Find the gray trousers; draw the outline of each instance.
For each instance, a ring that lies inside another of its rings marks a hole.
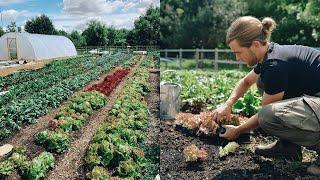
[[[320,92],[314,96],[309,96],[305,95],[301,97],[294,98],[281,101],[267,105],[262,107],[258,114],[259,124],[262,129],[269,134],[279,137],[281,139],[289,141],[298,145],[309,147],[319,152],[320,152]]]

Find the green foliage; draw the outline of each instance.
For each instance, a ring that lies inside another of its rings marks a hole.
[[[270,0],[262,1],[248,0],[244,0],[248,5],[248,15],[253,15],[260,19],[267,16],[271,16],[276,21],[277,25],[276,29],[272,35],[272,39],[276,42],[280,44],[299,44],[317,47],[319,46],[319,37],[320,33],[319,18],[320,0],[310,0],[298,1],[286,0],[276,1]]]
[[[91,180],[109,180],[110,178],[109,172],[107,171],[108,170],[100,166],[95,166],[91,172],[89,176]]]
[[[150,7],[147,11],[145,15],[140,16],[139,19],[134,22],[134,29],[129,32],[127,40],[130,45],[159,45],[160,41],[159,35],[160,29],[160,18],[159,20],[160,14],[160,9],[157,7]]]
[[[14,149],[14,153],[7,159],[1,162],[0,165],[0,178],[2,178],[7,179],[4,177],[8,176],[14,172],[12,171],[19,170],[18,172],[21,174],[22,179],[31,179],[29,180],[39,179],[43,178],[48,170],[53,167],[54,163],[54,158],[52,154],[47,152],[43,152],[32,160],[33,161],[28,161],[25,155],[25,148],[21,146]]]
[[[43,144],[46,148],[49,151],[58,153],[62,153],[68,149],[70,141],[68,134],[67,134],[62,131],[55,131],[45,130],[41,132],[40,132],[35,135],[35,141],[39,144]]]
[[[0,38],[4,33],[5,35],[5,32],[1,26],[0,28]],[[0,86],[1,88],[1,84]]]
[[[105,123],[101,125],[97,132],[93,136],[92,141],[87,150],[85,160],[91,175],[94,167],[101,166],[110,170],[112,176],[116,176],[118,175],[122,178],[134,179],[142,177],[141,172],[147,161],[144,155],[144,150],[138,147],[143,144],[144,144],[145,136],[143,129],[146,128],[148,120],[148,108],[146,104],[143,100],[143,96],[148,90],[149,84],[146,83],[149,77],[149,73],[147,68],[143,67],[137,69],[132,78],[128,80],[122,94],[117,99],[112,109],[110,110],[108,118]],[[139,122],[137,126],[136,122]],[[157,169],[151,169],[155,171]]]
[[[246,3],[242,2],[242,0],[218,0],[212,1],[208,0],[200,1],[192,1],[184,0],[180,1],[176,0],[165,0],[161,2],[160,8],[161,10],[160,22],[161,26],[160,37],[161,41],[159,45],[163,48],[199,48],[203,47],[207,48],[220,47],[225,47],[225,42],[226,30],[232,21],[242,14],[246,12]]]
[[[42,69],[23,73],[17,73],[0,79],[1,89],[5,87],[9,89],[9,92],[0,97],[0,139],[10,136],[13,132],[20,129],[21,125],[25,124],[36,123],[37,119],[48,112],[53,108],[57,107],[75,92],[81,89],[93,80],[97,79],[100,75],[121,64],[131,59],[131,55],[127,55],[120,53],[118,53],[113,55],[103,56],[96,59],[84,56],[70,59],[52,62]],[[93,109],[98,108],[104,105],[105,101],[100,98],[97,94],[92,94],[92,96],[96,96],[89,102],[91,104]],[[85,118],[92,113],[92,110],[84,104],[77,108],[79,108],[85,112],[81,115]],[[77,120],[76,125],[77,126],[81,123]]]
[[[301,1],[293,0],[268,0],[264,1],[250,0],[221,0],[211,1],[207,0],[203,1],[191,1],[185,0],[181,1],[175,0],[162,0],[160,8],[161,12],[160,21],[161,26],[160,37],[161,41],[159,45],[163,48],[215,48],[226,48],[225,39],[227,29],[233,20],[240,16],[248,15],[257,17],[261,20],[265,17],[271,17],[277,22],[277,27],[272,35],[272,40],[280,44],[299,44],[318,47],[320,39],[320,0],[305,0]]]
[[[24,174],[28,179],[37,180],[43,178],[48,170],[53,167],[54,163],[54,158],[52,154],[47,152],[44,152],[40,154],[40,155],[33,159],[24,171],[26,173]]]
[[[135,178],[140,176],[140,172],[139,174],[140,169],[139,165],[131,159],[128,159],[128,160],[120,162],[120,163],[117,169],[117,173],[121,176],[127,176]]]
[[[88,28],[84,30],[82,34],[85,38],[86,40],[86,44],[90,46],[102,46],[107,44],[107,27],[101,22],[94,20],[93,20],[89,22]]]
[[[0,177],[9,175],[13,172],[14,168],[14,164],[10,161],[2,161],[4,162],[0,162]]]
[[[45,34],[52,35],[57,34],[57,33],[54,27],[52,22],[49,17],[44,14],[41,14],[43,15],[33,18],[32,19],[27,21],[24,28],[26,32],[40,34]]]
[[[99,154],[100,154],[102,158],[102,162],[101,162],[104,167],[107,167],[112,159],[113,158],[114,150],[114,145],[110,142],[106,140],[103,140],[101,143],[99,150]]]
[[[70,35],[70,39],[76,47],[81,47],[86,45],[85,37],[82,36],[78,31],[74,30],[75,31],[72,31]]]
[[[228,154],[233,153],[237,150],[236,149],[240,146],[238,143],[234,142],[230,142],[224,147],[220,147],[219,150],[219,157],[221,158],[228,155]]]
[[[161,81],[164,82],[164,81],[169,82],[178,83],[182,85],[181,93],[180,97],[182,101],[181,108],[182,111],[189,111],[197,113],[201,111],[214,109],[220,104],[225,102],[231,93],[233,89],[239,80],[244,77],[246,73],[235,70],[223,70],[218,72],[192,71],[166,71],[161,74]],[[258,95],[257,90],[251,89],[234,105],[233,110],[234,112],[249,116],[253,115],[257,112],[260,105],[261,97]]]
[[[56,116],[57,120],[53,120],[50,128],[55,131],[45,130],[36,134],[36,139],[37,143],[42,144],[48,151],[52,151],[57,153],[61,153],[68,149],[69,145],[69,132],[80,129],[85,122],[86,118],[94,112],[92,111],[103,107],[107,101],[106,97],[102,94],[96,91],[88,92],[83,92],[72,97],[67,105],[58,112]],[[89,157],[88,161],[96,164],[98,160],[93,157]],[[107,159],[103,156],[103,162]],[[102,149],[104,146],[101,146]]]
[[[16,22],[9,22],[11,23],[7,25],[7,29],[6,32],[17,32],[17,27]]]

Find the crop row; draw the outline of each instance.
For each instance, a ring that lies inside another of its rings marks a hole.
[[[35,180],[41,179],[42,178],[46,175],[47,171],[53,167],[54,163],[54,157],[51,153],[47,152],[43,152],[31,160],[32,161],[28,160],[25,154],[26,150],[24,147],[18,147],[14,149],[12,154],[7,160],[0,162],[0,178],[2,179],[6,179],[10,174],[11,176],[16,169],[18,173],[19,173],[22,179]]]
[[[65,100],[75,92],[79,90],[85,86],[90,82],[97,79],[101,74],[110,70],[114,67],[122,64],[130,60],[130,56],[121,54],[117,54],[110,56],[104,56],[96,59],[94,65],[91,64],[94,68],[79,74],[67,79],[61,79],[61,81],[54,85],[48,88],[12,102],[6,105],[1,107],[0,112],[0,140],[10,135],[15,131],[20,130],[21,125],[25,124],[36,123],[38,118],[43,115],[49,112],[53,108],[55,108],[59,106],[61,102]]]
[[[40,78],[47,76],[53,73],[56,73],[57,69],[72,69],[76,67],[82,66],[86,67],[86,61],[87,63],[89,59],[93,58],[87,55],[85,56],[79,56],[66,59],[62,60],[54,60],[45,66],[43,68],[29,71],[24,71],[15,73],[4,77],[0,77],[0,91],[7,89],[11,86],[13,85],[17,85],[21,83],[24,83],[29,81],[33,81]]]
[[[96,132],[87,150],[85,158],[87,174],[88,178],[95,179],[123,178],[134,179],[144,179],[143,173],[149,161],[146,156],[144,147],[143,147],[146,137],[145,131],[148,125],[149,117],[148,107],[143,97],[149,90],[149,85],[147,82],[149,75],[147,68],[141,67],[134,74],[133,78],[127,81],[127,83],[120,97],[118,98],[110,112],[104,124]]]

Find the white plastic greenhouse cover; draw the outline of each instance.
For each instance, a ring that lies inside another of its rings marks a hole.
[[[77,54],[75,47],[71,40],[63,36],[49,35],[36,34],[26,33],[7,33],[0,37],[0,60],[8,60],[12,59],[21,60],[41,60],[64,57],[76,56]],[[11,57],[9,54],[11,51]]]

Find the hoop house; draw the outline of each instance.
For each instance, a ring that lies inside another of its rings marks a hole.
[[[72,56],[76,56],[77,54],[75,47],[71,40],[63,36],[49,35],[36,34],[26,33],[7,33],[0,37],[0,60],[42,60],[56,58],[67,57]]]

